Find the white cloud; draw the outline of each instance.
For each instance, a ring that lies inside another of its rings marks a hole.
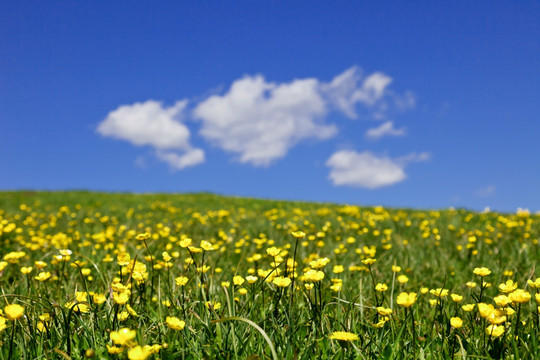
[[[261,75],[244,77],[233,82],[229,90],[224,95],[214,95],[199,103],[193,111],[193,116],[202,122],[200,134],[207,140],[228,152],[237,154],[240,162],[260,166],[267,166],[276,160],[285,156],[290,149],[299,142],[306,139],[325,140],[337,134],[336,125],[325,123],[328,112],[333,109],[343,113],[350,118],[356,118],[358,106],[369,109],[374,117],[383,118],[389,106],[382,100],[388,97],[399,99],[387,89],[393,79],[378,71],[363,78],[360,68],[352,67],[335,77],[328,84],[315,78],[297,79],[287,83],[278,83],[267,82]],[[400,136],[403,129],[389,128],[384,135]],[[411,93],[399,100],[408,103],[414,100]]]
[[[387,136],[393,136],[397,137],[407,135],[404,127],[398,129],[394,128],[394,125],[392,121],[388,121],[375,128],[367,129],[365,136],[370,139],[376,140],[382,137]]]
[[[334,153],[327,161],[326,165],[331,168],[329,177],[335,186],[345,186],[360,187],[370,189],[374,189],[395,184],[404,180],[407,176],[404,170],[406,165],[410,162],[415,161],[423,161],[427,160],[426,152],[418,155],[413,154],[397,159],[392,159],[385,156],[379,157],[367,151],[359,153],[351,150],[342,150]]]
[[[494,195],[496,190],[496,186],[494,185],[489,185],[478,189],[474,192],[474,196],[478,198],[485,198],[490,197]]]
[[[234,82],[226,94],[212,96],[197,105],[193,112],[194,117],[202,121],[200,133],[203,137],[226,151],[239,154],[238,161],[258,166],[266,166],[278,159],[284,157],[290,148],[303,139],[328,139],[337,133],[335,125],[324,124],[324,117],[327,112],[325,101],[319,92],[319,83],[317,79],[307,79],[295,80],[289,83],[278,84],[266,82],[262,76],[252,76],[247,76]]]
[[[338,131],[336,125],[328,122],[328,115],[332,112],[338,112],[352,118],[367,114],[378,119],[384,119],[392,109],[403,109],[414,106],[414,96],[410,93],[398,96],[388,88],[393,79],[380,72],[363,75],[359,67],[351,67],[327,82],[315,78],[295,79],[289,82],[277,83],[266,81],[262,75],[246,76],[235,81],[226,92],[215,93],[202,100],[192,100],[193,106],[188,112],[186,100],[177,101],[173,106],[167,107],[160,102],[151,100],[144,102],[121,106],[109,113],[96,129],[101,135],[127,141],[136,146],[151,146],[154,150],[152,155],[167,163],[174,169],[181,169],[204,162],[204,150],[193,148],[190,143],[190,130],[183,122],[183,113],[200,122],[199,134],[207,141],[227,152],[234,154],[239,162],[259,166],[267,166],[277,160],[286,156],[289,150],[300,142],[308,140],[324,140],[333,137]],[[368,130],[365,136],[375,139],[384,136],[402,136],[405,128],[395,129],[392,122],[387,122],[377,128]]]
[[[205,156],[204,152],[200,149],[192,149],[180,155],[175,152],[169,151],[157,151],[156,156],[161,160],[166,162],[174,169],[182,169],[196,165],[205,161]]]
[[[326,94],[330,102],[349,117],[352,118],[357,118],[356,105],[359,103],[369,107],[373,106],[384,97],[387,87],[392,82],[392,78],[380,72],[374,73],[362,80],[362,76],[360,68],[356,67],[352,67],[338,75],[329,83],[321,86],[322,91]],[[380,104],[385,108],[386,104]]]
[[[398,163],[406,165],[406,164],[416,162],[423,162],[431,160],[432,155],[428,152],[425,152],[417,153],[414,152],[409,154],[395,159]]]
[[[156,149],[157,157],[177,169],[195,165],[204,161],[204,152],[200,149],[193,149],[189,142],[190,130],[181,122],[182,114],[187,104],[186,100],[176,102],[173,106],[164,107],[161,102],[149,100],[142,103],[135,103],[131,105],[123,105],[110,112],[97,128],[97,132],[106,137],[110,137],[127,141],[136,146],[150,146]],[[178,152],[185,154],[179,156]]]
[[[416,105],[416,98],[414,94],[410,91],[406,91],[403,95],[399,95],[397,94],[391,93],[391,95],[397,108],[403,111],[414,108]]]

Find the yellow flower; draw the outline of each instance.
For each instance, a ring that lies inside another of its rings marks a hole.
[[[507,283],[501,283],[499,286],[499,290],[504,293],[509,293],[517,289],[518,286],[519,285],[512,280],[510,279],[505,282]]]
[[[233,281],[234,285],[236,285],[241,286],[245,281],[245,279],[241,276],[237,275],[233,277]]]
[[[407,308],[411,306],[415,303],[417,298],[417,294],[413,292],[409,293],[403,292],[402,293],[398,295],[396,302],[397,304]]]
[[[342,283],[341,282],[337,282],[330,286],[330,288],[333,292],[337,292],[341,291],[342,285]]]
[[[475,305],[476,304],[466,304],[462,306],[462,309],[466,312],[470,312],[474,309]]]
[[[128,351],[128,358],[131,360],[145,360],[149,355],[150,357],[151,353],[146,347],[143,348],[139,345],[129,350]]]
[[[514,314],[516,312],[511,307],[507,307],[502,309],[497,309],[498,315],[501,316],[510,316]]]
[[[524,303],[528,302],[531,298],[531,294],[528,292],[522,289],[518,289],[509,294],[509,297],[513,303]]]
[[[117,261],[119,265],[120,266],[124,266],[128,265],[131,259],[129,253],[123,252],[124,253],[119,253],[117,256]]]
[[[304,281],[308,282],[312,282],[312,283],[321,281],[324,277],[324,272],[316,270],[309,270],[305,273],[304,274]]]
[[[364,265],[369,266],[374,264],[377,260],[373,258],[369,258],[365,259],[361,261]]]
[[[534,281],[530,279],[527,282],[529,285],[530,286],[534,288],[540,289],[540,278],[536,278],[536,280]]]
[[[358,335],[348,332],[341,331],[337,331],[332,333],[329,337],[330,339],[335,340],[344,341],[348,342],[357,340],[359,339]]]
[[[166,251],[162,252],[162,257],[164,262],[168,263],[172,260],[172,256]],[[172,264],[171,265],[172,267]]]
[[[122,347],[118,347],[109,345],[106,345],[109,354],[119,354],[123,353],[124,349]]]
[[[200,245],[202,249],[206,251],[211,251],[216,249],[214,247],[210,242],[203,240]]]
[[[280,253],[281,251],[276,247],[271,247],[266,250],[267,254],[273,257],[277,257]]]
[[[16,252],[11,252],[7,254],[4,256],[4,260],[5,260],[10,263],[17,263],[21,260],[20,259],[25,257],[26,255],[26,253],[22,251],[14,251]],[[2,265],[2,269],[6,267],[4,266],[7,266],[7,263],[3,264],[2,262],[1,267]]]
[[[126,304],[126,308],[130,315],[137,317],[138,317],[138,315],[134,309],[128,304]]]
[[[287,277],[280,276],[275,278],[274,278],[272,282],[279,287],[284,287],[282,288],[289,286],[291,283],[291,279]]]
[[[478,309],[480,316],[484,318],[488,318],[493,312],[494,310],[494,306],[490,304],[480,303],[478,303]]]
[[[88,293],[86,292],[82,292],[78,291],[77,293],[76,291],[76,298],[77,302],[86,302],[88,298]]]
[[[94,294],[93,297],[93,302],[98,305],[104,303],[106,300],[106,296],[103,294]]]
[[[246,295],[248,291],[247,290],[246,288],[239,288],[237,291],[238,294],[242,295]]]
[[[488,268],[484,267],[478,268],[478,267],[473,270],[473,272],[474,274],[479,276],[482,277],[486,276],[490,274],[491,274],[491,272]]]
[[[185,286],[187,283],[189,279],[187,277],[183,276],[178,276],[180,277],[175,278],[175,282],[177,286]]]
[[[451,296],[452,300],[455,302],[461,302],[463,300],[463,296],[461,295],[452,293]]]
[[[299,238],[304,238],[306,234],[304,232],[300,231],[293,231],[291,234],[294,236],[292,237]]]
[[[149,239],[151,235],[147,232],[143,233],[141,233],[136,236],[136,239],[140,241],[143,241]]]
[[[30,274],[28,273],[32,272],[33,268],[31,267],[23,267],[20,269],[21,273],[26,274]]]
[[[86,313],[90,312],[90,308],[88,305],[81,303],[69,302],[65,304],[65,306],[66,308],[71,309],[75,312],[78,313]]]
[[[230,281],[222,281],[221,284],[221,286],[225,287],[229,287],[230,285]]]
[[[72,255],[72,251],[68,249],[63,249],[59,250],[60,255],[64,256],[65,257]]]
[[[115,292],[116,292],[120,293],[129,291],[128,287],[124,286],[123,284],[119,282],[121,280],[119,279],[118,278],[118,282],[113,282],[111,285],[112,290]]]
[[[502,311],[498,309],[494,309],[489,315],[486,319],[492,324],[496,324],[498,325],[504,323],[506,320],[506,316],[504,316],[503,311]]]
[[[378,321],[380,322],[373,324],[372,322],[372,326],[375,328],[382,328],[389,319],[388,317],[385,317],[380,320]]]
[[[386,284],[382,283],[377,283],[375,287],[375,290],[380,292],[384,292],[388,290],[388,286]]]
[[[186,248],[190,246],[191,246],[192,242],[192,239],[190,238],[186,238],[180,241],[180,246],[184,248]]]
[[[196,253],[201,253],[203,250],[201,248],[194,246],[189,246],[188,249],[190,252],[195,254]]]
[[[24,307],[20,305],[16,304],[10,304],[12,305],[8,305],[4,308],[4,312],[8,319],[13,321],[17,319],[18,319],[24,315]]]
[[[136,337],[136,331],[128,328],[123,328],[117,331],[111,331],[110,335],[110,339],[112,340],[114,344],[122,346],[127,345],[132,340]]]
[[[83,276],[87,276],[91,274],[91,269],[87,268],[83,268],[82,270],[81,268],[81,272]],[[90,278],[89,279],[90,281]]]
[[[36,325],[37,330],[42,333],[46,331],[46,326],[43,321],[38,321]],[[0,321],[0,331],[2,331],[3,330],[1,325],[2,325]]]
[[[402,274],[397,277],[398,282],[402,284],[406,283],[410,280],[409,279],[407,276]]]
[[[388,308],[381,307],[377,307],[377,311],[379,315],[384,316],[388,316],[392,314],[392,309]]]
[[[49,272],[40,272],[37,276],[33,277],[37,280],[41,282],[43,282],[47,280],[51,277],[51,273]]]
[[[205,304],[208,309],[212,309],[217,310],[221,308],[221,303],[212,301],[207,301]]]
[[[120,322],[124,321],[129,318],[129,313],[127,311],[123,311],[119,313],[118,314],[118,319]]]
[[[309,266],[314,269],[320,269],[327,265],[330,261],[331,260],[325,257],[326,258],[320,258],[316,260],[309,262]]]
[[[392,266],[392,272],[397,273],[401,271],[402,270],[401,266],[393,265]]]
[[[165,347],[164,345],[167,345],[168,347],[168,344],[164,343],[166,344],[162,345],[160,344],[149,345],[145,345],[144,348],[150,352],[150,354],[155,354],[159,353],[160,350]]]
[[[333,272],[337,274],[342,272],[344,271],[344,267],[341,265],[335,265],[333,268]]]
[[[451,317],[450,319],[450,323],[452,327],[457,328],[461,328],[463,324],[463,322],[461,318],[457,317]]]
[[[126,304],[129,300],[129,293],[126,292],[120,293],[113,292],[113,299],[116,304],[122,305]]]
[[[438,289],[434,289],[430,290],[430,293],[435,296],[441,298],[446,297],[448,294],[449,290],[440,288],[436,288]]]
[[[513,301],[507,296],[505,295],[500,295],[498,296],[497,296],[493,299],[496,304],[501,307],[505,307]]]
[[[246,280],[251,284],[255,283],[258,279],[256,276],[248,275],[247,277],[246,275]]]
[[[505,327],[501,325],[497,325],[493,324],[486,328],[486,334],[491,336],[492,337],[496,338],[499,337],[504,334],[505,330]]]
[[[184,329],[185,326],[185,322],[175,317],[167,317],[166,319],[166,323],[169,328],[175,330],[180,330]]]
[[[470,281],[466,283],[466,286],[470,288],[475,288],[477,284],[475,283],[477,282],[474,282]]]
[[[37,269],[41,269],[47,266],[47,263],[43,261],[35,261],[34,264]]]

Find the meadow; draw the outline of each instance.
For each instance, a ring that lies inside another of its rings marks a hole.
[[[539,259],[540,216],[523,211],[510,214],[449,209],[434,211],[259,200],[203,194],[169,195],[106,194],[85,192],[1,192],[0,197],[0,359],[389,359],[539,359],[539,336],[540,274],[535,270]]]

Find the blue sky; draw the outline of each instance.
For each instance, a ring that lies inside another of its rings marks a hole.
[[[144,192],[189,192],[208,191],[228,195],[423,208],[465,207],[480,210],[489,205],[494,210],[514,211],[518,206],[540,211],[540,121],[540,3],[536,1],[463,1],[327,2],[254,1],[236,2],[200,1],[141,2],[5,1],[0,6],[0,189],[78,189]]]

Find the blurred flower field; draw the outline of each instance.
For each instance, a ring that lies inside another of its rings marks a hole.
[[[270,201],[203,194],[183,195],[159,195],[105,194],[82,192],[0,192],[0,298],[0,359],[405,359],[539,359],[540,275],[536,269],[539,260],[540,216],[523,211],[512,214],[478,213],[461,210],[426,211]]]

